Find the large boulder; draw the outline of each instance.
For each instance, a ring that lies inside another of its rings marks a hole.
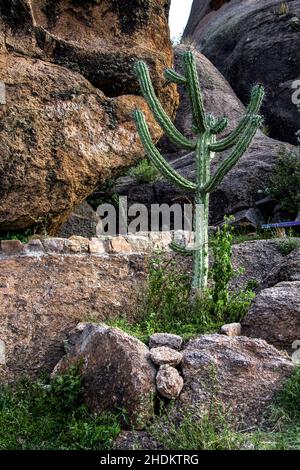
[[[63,344],[71,330],[81,321],[107,321],[117,317],[121,314],[133,321],[137,299],[145,278],[145,257],[136,255],[126,256],[101,254],[101,243],[97,249],[96,241],[90,242],[90,249],[95,253],[80,252],[80,245],[74,240],[69,246],[73,251],[68,248],[66,253],[60,252],[61,248],[68,240],[59,239],[49,240],[46,246],[50,253],[45,253],[42,245],[37,243],[29,247],[19,246],[20,253],[2,259],[0,254],[0,339],[5,345],[5,356],[0,364],[0,380],[13,380],[25,375],[34,376],[42,369],[50,372],[64,354]]]
[[[10,51],[56,63],[80,73],[109,97],[130,94],[139,94],[139,86],[133,74],[132,66],[135,60],[140,59],[146,60],[151,67],[157,90],[171,111],[173,109],[174,89],[165,85],[162,73],[164,67],[172,65],[172,55],[168,24],[169,0],[100,0],[59,0],[8,0],[0,3],[0,22],[5,34],[5,41]]]
[[[284,257],[279,263],[278,257],[270,270],[268,274],[265,278],[262,284],[262,288],[271,287],[278,283],[288,281],[294,282],[295,281],[300,281],[300,240],[297,238],[288,240],[284,238],[277,241],[277,247],[281,250],[284,248],[291,246],[292,249],[289,255]],[[292,246],[290,245],[292,242]]]
[[[198,24],[207,14],[217,10],[226,3],[227,3],[231,0],[194,0],[192,4],[190,15],[186,26],[184,32],[184,37],[189,40],[194,31]]]
[[[299,78],[300,51],[298,46],[300,26],[300,0],[292,0],[284,2],[280,0],[232,0],[228,2],[218,2],[225,5],[215,11],[202,10],[206,14],[195,15],[196,6],[204,2],[194,0],[191,16],[184,35],[188,40],[192,40],[203,54],[210,59],[231,84],[238,96],[243,102],[247,101],[249,92],[252,85],[258,82],[266,86],[267,94],[263,111],[272,137],[295,144],[296,140],[295,133],[300,127],[300,116],[296,106],[292,104],[293,82]]]
[[[261,338],[278,347],[292,352],[294,341],[300,341],[300,302],[299,298],[300,286],[300,247],[293,249],[290,255],[281,260],[270,266],[270,271],[261,284],[261,291],[252,304],[242,324],[242,328],[243,334],[252,337]],[[277,244],[289,243],[283,240]]]
[[[26,0],[10,0],[0,4],[0,80],[6,84],[6,105],[0,105],[1,124],[0,129],[0,221],[1,231],[18,231],[34,226],[45,227],[50,234],[55,233],[75,206],[82,202],[103,181],[131,165],[144,154],[132,117],[133,110],[138,106],[146,112],[155,141],[161,136],[161,129],[154,122],[143,99],[139,95],[138,85],[133,73],[133,64],[138,59],[144,59],[150,65],[157,92],[171,115],[178,101],[175,86],[164,83],[162,69],[172,65],[172,51],[167,27],[168,2],[159,0],[143,3],[142,8],[139,1],[130,1],[130,15],[127,14],[129,6],[120,9],[124,2],[104,2],[66,0],[61,2]]]
[[[149,357],[149,349],[137,339],[128,335],[117,328],[113,328],[103,325],[91,324],[79,324],[74,333],[75,338],[70,337],[71,346],[68,353],[56,366],[53,374],[62,373],[72,365],[79,363],[84,382],[86,402],[94,412],[99,413],[105,411],[124,410],[131,423],[137,428],[142,427],[153,415],[155,390],[155,380],[156,370]]]
[[[244,335],[256,338],[261,338],[281,349],[286,349],[292,352],[293,343],[300,340],[300,280],[293,282],[281,282],[272,287],[262,290],[254,301],[242,324],[242,330]]]
[[[178,399],[176,407],[179,414],[192,413],[195,420],[208,412],[218,412],[220,406],[232,421],[241,429],[249,427],[260,423],[264,412],[278,390],[282,388],[284,382],[292,373],[293,365],[289,358],[264,341],[241,336],[233,338],[223,335],[214,334],[210,335],[204,335],[188,342],[183,352],[182,371],[184,382],[184,388]]]
[[[268,185],[270,176],[283,144],[268,137],[259,130],[251,146],[235,167],[230,171],[221,184],[211,195],[210,211],[211,223],[215,224],[223,220],[224,214],[234,214],[255,206],[255,203],[261,199],[261,193]],[[227,133],[233,129],[245,113],[245,109],[228,83],[208,59],[194,50],[196,56],[198,72],[204,95],[204,100],[207,112],[219,117],[228,116],[230,121]],[[147,204],[156,203],[186,203],[190,201],[189,196],[163,179],[148,185],[139,185],[133,178],[119,179],[116,189],[119,194],[128,196],[128,203],[142,202]],[[176,169],[186,177],[193,180],[195,173],[195,157],[193,152],[188,154],[184,151],[178,149],[165,138],[160,141],[161,150]],[[192,118],[189,100],[185,87],[179,86],[180,102],[175,121],[176,127],[188,137],[192,136]],[[181,71],[182,55],[187,47],[182,45],[175,48],[175,63],[177,71]],[[213,162],[213,171],[223,158],[227,156],[229,151],[217,154]],[[263,220],[264,213],[260,214],[260,210],[256,208],[257,220]]]

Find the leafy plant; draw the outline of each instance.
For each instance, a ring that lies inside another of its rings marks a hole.
[[[214,259],[210,273],[211,281],[211,286],[204,291],[201,297],[195,299],[194,303],[190,304],[190,274],[185,265],[172,257],[159,253],[151,260],[145,296],[133,326],[122,317],[112,323],[146,342],[149,336],[156,332],[168,332],[181,335],[186,338],[207,332],[216,330],[225,323],[239,321],[243,318],[254,296],[253,292],[249,286],[236,292],[231,292],[229,288],[230,281],[237,275],[232,266],[232,229],[227,220],[211,243],[214,254]]]
[[[196,182],[190,181],[177,172],[173,168],[160,153],[153,143],[149,129],[143,114],[140,110],[135,110],[135,119],[139,135],[145,150],[149,158],[162,175],[179,187],[194,194],[195,207],[193,224],[195,233],[195,247],[192,253],[176,243],[172,243],[172,248],[179,253],[193,255],[193,272],[191,290],[191,298],[201,297],[207,288],[208,274],[208,225],[209,195],[222,181],[227,174],[236,164],[248,148],[257,130],[262,124],[262,118],[257,115],[263,99],[264,91],[260,84],[254,87],[251,94],[251,101],[247,109],[246,114],[236,129],[223,139],[217,141],[217,135],[223,132],[229,123],[227,118],[217,119],[205,112],[202,94],[198,78],[195,58],[192,52],[188,51],[183,54],[184,76],[170,69],[166,70],[165,75],[170,82],[181,84],[187,87],[192,107],[194,131],[197,137],[194,141],[188,139],[178,131],[162,107],[155,93],[147,66],[143,61],[136,62],[135,69],[142,92],[155,118],[172,142],[189,151],[195,151],[196,165]],[[230,156],[226,157],[212,176],[210,172],[212,160],[216,152],[221,152],[233,148]]]
[[[93,415],[83,403],[83,384],[77,366],[73,366],[68,372],[49,381],[24,379],[15,384],[8,385],[0,384],[0,450],[33,449],[56,449],[60,450],[91,449],[108,449],[111,442],[120,432],[118,416],[109,413],[99,416]]]
[[[129,173],[132,176],[140,183],[151,183],[157,180],[159,176],[159,173],[155,166],[148,160],[144,159],[135,167],[130,170]]]
[[[23,243],[28,243],[29,240],[32,235],[32,231],[29,229],[28,229],[23,232],[7,232],[4,234],[0,234],[0,240],[18,240],[22,242]]]
[[[229,424],[228,416],[223,411],[221,405],[215,405],[212,409],[203,415],[201,419],[195,419],[192,413],[187,413],[179,424],[175,422],[171,414],[165,416],[161,419],[156,421],[149,429],[149,434],[156,440],[169,450],[232,450],[242,448],[246,438],[241,433],[235,432]]]
[[[295,238],[288,237],[279,241],[278,242],[278,248],[281,253],[286,256],[288,255],[300,246],[300,242],[299,239]]]
[[[270,194],[281,204],[282,208],[292,215],[297,214],[300,208],[300,148],[294,152],[287,151],[285,148],[279,155],[274,171],[271,176],[270,185],[266,192]]]

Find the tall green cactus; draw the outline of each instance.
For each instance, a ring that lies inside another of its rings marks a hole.
[[[138,61],[135,66],[135,71],[139,81],[142,93],[156,120],[172,142],[189,151],[195,151],[196,167],[196,176],[195,181],[190,181],[175,171],[160,153],[153,143],[148,127],[143,114],[140,110],[135,110],[135,119],[139,135],[147,155],[162,175],[177,186],[194,194],[195,206],[193,221],[193,227],[195,234],[195,245],[193,251],[193,275],[191,293],[193,297],[200,295],[207,288],[208,272],[208,229],[209,195],[217,186],[240,159],[249,146],[257,130],[262,125],[262,119],[258,114],[264,95],[264,89],[259,85],[254,87],[251,94],[251,100],[245,115],[235,130],[221,140],[217,141],[216,136],[224,131],[229,123],[227,118],[216,119],[205,112],[202,94],[197,73],[195,57],[192,52],[188,51],[183,54],[184,77],[171,69],[166,70],[165,75],[168,81],[179,84],[183,84],[187,87],[191,104],[193,117],[193,128],[196,136],[195,140],[189,140],[178,131],[164,110],[155,93],[147,66],[144,62]],[[212,176],[210,169],[212,160],[215,153],[224,151],[233,147],[232,152],[219,166]],[[171,243],[173,250],[183,254],[190,254],[192,252],[175,243]]]

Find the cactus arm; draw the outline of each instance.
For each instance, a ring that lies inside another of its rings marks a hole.
[[[233,147],[235,145],[236,145],[241,135],[245,130],[249,124],[251,120],[252,115],[247,115],[242,118],[242,119],[239,124],[234,131],[231,132],[228,136],[221,140],[215,143],[212,143],[209,147],[210,150],[214,152],[222,152]]]
[[[188,90],[192,108],[194,123],[198,129],[198,132],[201,133],[205,132],[208,128],[206,120],[206,115],[205,113],[203,99],[198,77],[195,59],[191,51],[189,51],[184,53],[183,58]]]
[[[162,128],[170,140],[175,144],[180,146],[185,149],[190,150],[194,150],[196,144],[188,139],[179,132],[176,128],[167,114],[164,110],[157,97],[154,90],[147,65],[142,61],[138,61],[135,67],[135,71],[137,75],[140,85],[142,93],[156,120]]]
[[[144,116],[142,112],[136,109],[134,116],[139,135],[142,142],[144,148],[149,158],[155,166],[161,173],[164,176],[170,181],[182,189],[190,191],[194,191],[196,188],[196,184],[188,180],[175,171],[172,167],[163,157],[157,149],[153,143],[148,126],[145,120]]]
[[[193,255],[193,251],[188,249],[173,241],[173,242],[170,243],[169,246],[173,251],[184,256],[191,256]]]
[[[262,118],[259,116],[252,116],[249,124],[245,131],[242,135],[236,147],[229,157],[224,160],[210,180],[200,189],[204,193],[209,193],[213,191],[216,187],[219,184],[238,161],[248,148],[257,130],[262,124]]]
[[[251,95],[251,99],[246,111],[246,114],[240,122],[236,129],[225,138],[219,142],[211,144],[210,149],[215,152],[221,152],[230,148],[234,146],[237,142],[241,133],[243,133],[250,121],[252,116],[258,113],[262,104],[264,97],[264,88],[260,85],[256,85],[252,90]]]
[[[211,127],[211,133],[213,134],[217,134],[221,133],[227,128],[228,124],[228,118],[225,117],[220,119],[215,123],[215,125]]]
[[[179,84],[186,84],[187,82],[186,78],[183,76],[177,73],[175,70],[171,69],[166,69],[165,72],[165,78],[171,82],[174,83],[181,85]]]
[[[250,102],[246,110],[246,114],[258,114],[259,112],[264,99],[265,93],[263,86],[259,85],[255,85],[257,86],[254,86],[251,92],[251,97]]]

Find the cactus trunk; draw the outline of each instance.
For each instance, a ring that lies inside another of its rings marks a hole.
[[[186,52],[183,57],[185,77],[172,70],[166,70],[166,79],[187,86],[193,114],[193,121],[196,137],[195,141],[188,139],[178,131],[163,109],[155,93],[147,66],[144,62],[137,62],[135,68],[143,94],[155,118],[172,142],[190,151],[195,150],[196,168],[196,176],[195,181],[190,181],[175,171],[160,153],[152,141],[150,133],[142,112],[138,110],[135,111],[135,119],[138,131],[145,150],[150,159],[163,176],[182,189],[193,193],[195,205],[193,220],[193,226],[195,234],[195,243],[192,252],[175,243],[170,244],[172,248],[180,254],[193,255],[193,273],[191,289],[191,298],[200,297],[207,287],[209,262],[208,235],[209,211],[209,196],[239,160],[248,148],[257,130],[262,125],[262,118],[257,115],[263,99],[264,91],[262,87],[258,85],[253,88],[251,95],[251,100],[245,116],[235,130],[223,139],[217,141],[216,135],[225,131],[229,121],[224,117],[217,119],[205,112],[203,99],[197,73],[195,58],[191,52]],[[215,152],[222,152],[233,147],[233,149],[229,156],[223,160],[212,176],[210,171],[211,165]]]

